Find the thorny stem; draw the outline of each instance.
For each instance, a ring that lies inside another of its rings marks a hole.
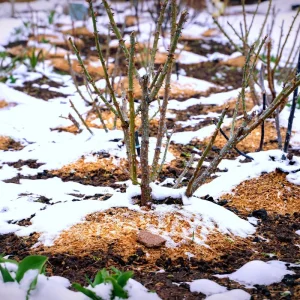
[[[280,51],[280,54],[276,57],[276,61],[272,72],[273,77],[279,63],[282,57],[283,51],[285,47],[291,32],[295,22],[300,12],[300,8],[298,8],[296,15],[294,17],[292,22],[285,39]]]
[[[94,108],[101,123],[106,133],[108,133],[108,130],[106,125],[102,117],[101,112],[97,104],[96,99],[93,103],[93,108]]]
[[[186,20],[187,15],[187,11],[184,11],[181,15],[176,29],[175,34],[171,42],[171,43],[167,60],[164,65],[163,69],[157,80],[156,84],[155,85],[151,91],[149,98],[149,101],[152,102],[155,98],[164,81],[168,71],[169,65],[173,62],[174,58],[174,54],[176,49],[180,34],[181,34],[182,28],[183,25]]]
[[[191,167],[194,161],[195,153],[192,153],[190,158],[185,167],[185,168],[176,181],[173,187],[174,189],[178,188],[185,175],[186,175],[188,171]]]
[[[248,159],[252,160],[254,159],[250,156],[241,151],[235,146],[233,148],[236,152],[242,156],[243,156]],[[225,138],[228,142],[229,138],[226,134],[222,129],[223,128],[220,128],[220,132],[224,138]]]
[[[233,45],[236,50],[241,53],[243,53],[243,50],[234,42],[223,28],[216,18],[214,17],[213,16],[213,20],[215,24],[216,24],[219,29],[225,36],[229,41],[231,45]]]
[[[104,72],[104,75],[109,92],[118,116],[120,118],[122,125],[125,125],[126,123],[123,116],[118,102],[116,99],[116,97],[110,81],[105,61],[100,45],[96,21],[96,16],[93,7],[92,0],[88,0],[89,4],[89,8],[90,8],[93,25],[95,42],[98,55],[100,61]]]
[[[161,30],[162,25],[165,13],[165,10],[169,0],[164,0],[164,1],[161,5],[160,15],[159,16],[158,20],[157,25],[154,36],[154,39],[151,51],[149,71],[150,75],[153,76],[154,68],[155,57],[156,55],[159,37]]]
[[[246,124],[239,128],[235,134],[229,139],[225,145],[221,150],[218,156],[216,156],[209,166],[195,181],[194,185],[189,192],[186,192],[186,195],[189,197],[195,192],[216,169],[219,164],[229,150],[235,147],[236,143],[237,144],[245,138],[258,126],[267,118],[274,113],[274,111],[282,102],[287,97],[293,92],[296,87],[300,85],[300,81],[299,76],[295,81],[290,84],[284,88],[281,92],[265,111],[253,122],[247,126]]]
[[[151,201],[151,189],[149,185],[150,181],[149,162],[148,158],[149,146],[149,106],[148,99],[149,91],[148,87],[149,81],[149,75],[144,75],[141,80],[142,91],[141,110],[142,124],[141,128],[142,132],[141,149],[141,155],[140,159],[141,167],[141,205],[144,206]]]
[[[130,56],[129,50],[126,47],[124,39],[122,37],[120,32],[114,19],[114,15],[111,9],[111,8],[106,0],[102,0],[104,7],[109,18],[112,29],[114,32],[125,55],[128,60]],[[134,66],[134,73],[137,78],[140,79],[140,76],[136,68]],[[92,0],[88,0],[90,1]]]
[[[288,66],[290,62],[291,57],[296,45],[297,40],[298,42],[298,37],[300,29],[300,24],[299,24],[294,40],[293,44],[290,51],[288,58],[284,66],[284,68],[285,70]]]
[[[173,64],[173,60],[171,60],[168,66],[168,68],[165,82],[165,86],[164,97],[162,105],[160,109],[160,117],[156,143],[153,161],[152,165],[151,180],[152,181],[153,181],[157,178],[158,172],[158,164],[160,156],[162,144],[162,140],[164,135],[164,130],[166,122],[166,117],[167,107],[169,99],[170,87],[172,71]],[[177,7],[176,1],[172,0],[171,6],[172,12],[172,31],[171,29],[172,34],[171,36],[173,40],[174,39],[176,30],[176,5]]]
[[[225,115],[229,108],[228,106],[223,109],[215,130],[211,138],[209,143],[206,147],[198,163],[193,175],[188,184],[186,192],[186,196],[188,197],[192,196],[195,184],[196,184],[200,171],[204,161],[211,149],[214,143],[224,119]]]
[[[93,87],[96,94],[98,94],[101,99],[106,105],[114,114],[118,115],[117,111],[114,108],[103,96],[101,92],[97,87],[94,80],[92,78],[87,70],[87,68],[85,67],[81,57],[77,48],[71,38],[70,36],[69,41],[70,43],[78,60],[79,64],[81,67],[85,75],[87,80]]]
[[[78,83],[76,79],[76,76],[73,69],[71,63],[70,56],[68,53],[67,58],[68,63],[71,76],[76,89],[76,90],[85,103],[89,104],[90,106],[91,102],[86,99],[83,95],[81,91],[78,86]]]
[[[130,36],[130,45],[131,43],[130,50],[129,60],[128,73],[128,90],[129,114],[129,134],[130,148],[129,148],[131,159],[131,176],[133,183],[133,184],[137,184],[137,171],[136,160],[135,137],[135,119],[134,98],[134,94],[133,96],[134,89],[133,82],[134,70],[134,66],[135,44],[135,34],[133,31]]]
[[[174,132],[174,130],[172,130],[172,132],[168,135],[166,132],[167,137],[167,141],[165,147],[163,157],[161,161],[160,166],[158,170],[158,174],[160,174],[160,172],[161,172],[166,159],[167,155],[171,140],[171,138]]]
[[[163,65],[160,65],[153,79],[149,88],[150,91],[153,87],[154,87],[161,72],[163,67],[161,66]]]

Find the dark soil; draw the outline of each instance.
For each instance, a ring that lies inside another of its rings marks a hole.
[[[185,70],[187,76],[196,78],[208,81],[218,85],[225,88],[224,92],[225,91],[235,89],[241,87],[242,79],[242,68],[226,66],[225,65],[221,65],[217,62],[205,62],[205,63],[193,65],[181,65],[180,67]]]
[[[72,282],[85,283],[85,274],[92,279],[99,269],[106,268],[113,266],[123,270],[134,270],[134,279],[145,285],[148,289],[156,291],[162,299],[205,299],[204,295],[190,292],[189,287],[185,282],[197,279],[210,279],[230,289],[242,288],[252,295],[253,299],[287,299],[282,297],[282,291],[290,291],[292,296],[288,299],[299,299],[300,293],[300,268],[289,268],[297,274],[287,276],[279,283],[268,286],[257,286],[257,289],[247,289],[236,282],[225,279],[218,279],[213,275],[233,272],[251,260],[259,259],[265,261],[277,259],[290,263],[295,263],[300,257],[299,249],[295,244],[300,244],[300,237],[295,234],[295,230],[300,228],[300,215],[296,214],[292,216],[285,216],[275,215],[260,223],[255,236],[251,238],[253,246],[247,249],[237,248],[210,262],[204,259],[180,258],[173,260],[169,257],[162,257],[153,264],[148,264],[146,254],[141,250],[137,250],[136,254],[126,259],[114,254],[114,248],[119,246],[112,244],[107,253],[100,250],[84,256],[75,256],[70,253],[57,254],[53,255],[40,248],[39,253],[49,256],[49,263],[46,270],[47,275],[57,275],[66,277]],[[0,235],[0,249],[1,253],[11,254],[11,258],[19,260],[34,252],[30,247],[38,241],[36,235],[27,238],[18,237],[13,234]],[[155,273],[159,269],[164,269],[165,273]],[[268,239],[263,241],[261,237]]]
[[[52,87],[58,88],[62,86],[61,85],[51,80],[50,81],[47,77],[43,77],[34,81],[26,82],[24,82],[24,87],[16,87],[14,88],[25,93],[31,96],[42,99],[46,101],[53,98],[61,97],[65,97],[67,96],[63,94],[55,91],[51,91],[51,90],[38,87],[34,87],[33,84],[37,84],[39,85],[46,84]]]
[[[187,46],[191,49],[191,51],[197,54],[205,56],[212,53],[217,52],[227,55],[230,55],[235,51],[229,43],[223,43],[225,44],[216,41],[212,39],[204,39],[197,41],[198,40],[192,41],[188,41],[186,42]]]
[[[37,163],[37,160],[32,160],[30,159],[25,161],[21,160],[20,160],[16,162],[8,162],[4,163],[6,164],[13,167],[17,169],[19,169],[24,166],[28,166],[30,168],[36,169],[45,164],[43,163]]]

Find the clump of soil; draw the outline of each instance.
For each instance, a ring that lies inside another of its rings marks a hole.
[[[20,143],[15,141],[11,138],[6,136],[0,136],[0,150],[8,151],[9,150],[19,150],[23,149],[23,147]]]

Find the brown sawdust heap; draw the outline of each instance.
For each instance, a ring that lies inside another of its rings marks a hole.
[[[112,112],[107,110],[102,110],[101,113],[102,118],[106,126],[111,131],[114,127],[114,116],[115,116]],[[90,112],[87,117],[85,121],[89,128],[96,128],[103,129],[103,126],[101,122],[97,124],[94,123],[95,120],[99,120],[98,116],[95,112]],[[78,128],[74,125],[69,125],[71,126],[64,127],[60,127],[53,129],[55,130],[68,132],[76,134],[79,133]],[[140,116],[137,116],[135,120],[136,128],[139,128],[141,125],[141,121]],[[158,126],[158,120],[153,118],[150,122],[150,128],[152,124],[156,129]],[[116,129],[121,130],[122,130],[121,122],[120,119],[117,119],[116,124]],[[84,126],[83,124],[82,127]]]
[[[237,144],[238,149],[244,152],[255,152],[259,147],[261,136],[261,126],[259,126],[251,132],[244,140]],[[267,121],[265,122],[264,139],[264,143],[263,150],[269,150],[278,148],[276,128],[274,122]],[[219,133],[215,141],[214,146],[221,148],[227,143],[226,139]],[[229,137],[231,127],[231,125],[222,128]],[[236,123],[236,129],[242,124],[242,120],[238,120]],[[287,129],[281,128],[281,135],[284,136]],[[210,137],[204,140],[204,143],[208,143],[210,141]]]
[[[113,245],[114,254],[119,255],[124,258],[134,255],[139,248],[143,250],[149,263],[154,263],[159,258],[164,255],[172,258],[185,257],[187,252],[191,253],[197,257],[207,260],[211,260],[232,248],[249,242],[238,238],[232,239],[213,230],[205,242],[209,247],[197,244],[193,240],[193,235],[185,233],[184,230],[190,230],[190,224],[178,213],[166,213],[160,216],[150,211],[142,212],[133,211],[126,208],[113,208],[104,212],[93,214],[86,217],[86,221],[80,224],[75,225],[70,229],[63,232],[53,246],[49,248],[44,248],[44,251],[54,253],[69,253],[73,255],[87,255],[92,252],[100,249],[106,251]],[[162,247],[158,249],[148,248],[137,242],[137,234],[139,229],[146,229],[150,226],[158,229],[159,233],[164,232],[176,242],[180,244],[174,248]],[[201,227],[194,230],[194,237],[201,238]]]
[[[96,160],[98,161],[92,162],[85,162],[83,157],[75,162],[62,167],[61,169],[50,171],[54,175],[63,176],[67,176],[71,173],[74,173],[78,177],[91,176],[93,172],[97,172],[104,169],[108,176],[113,173],[115,175],[123,175],[128,173],[128,167],[127,163],[125,159],[120,159],[117,165],[111,157],[109,158],[100,158]],[[102,176],[106,176],[103,173]]]
[[[5,107],[9,105],[8,104],[5,100],[0,100],[0,109]]]
[[[200,91],[194,90],[192,86],[186,85],[180,84],[182,83],[175,81],[177,82],[171,82],[170,89],[169,98],[179,99],[186,98],[190,98],[197,95],[198,96],[207,96],[212,92],[212,88],[208,88],[210,89],[204,91]],[[117,85],[116,83],[114,87],[115,89],[117,94],[120,95],[122,94],[122,90],[127,90],[128,88],[128,79],[129,78],[125,77]],[[137,79],[134,79],[134,97],[137,98],[141,98],[142,96],[142,91],[139,83]],[[158,95],[159,97],[163,97],[165,88],[163,87],[159,90]],[[213,89],[216,89],[216,87],[213,88]]]
[[[0,150],[4,150],[6,151],[11,149],[16,150],[21,150],[23,147],[20,143],[15,141],[11,138],[6,136],[0,136]]]
[[[299,212],[300,202],[300,186],[295,185],[286,180],[286,174],[279,172],[271,172],[273,173],[266,174],[254,179],[244,181],[233,190],[233,194],[227,194],[220,197],[223,199],[229,200],[231,205],[237,208],[240,212],[247,213],[263,208],[272,213],[278,213],[284,215],[287,213],[292,214],[295,212]]]
[[[9,102],[9,103],[4,100],[0,100],[0,109],[9,107],[13,107],[17,105],[17,103],[11,102]]]

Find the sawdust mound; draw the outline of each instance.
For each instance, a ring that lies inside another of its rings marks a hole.
[[[287,214],[292,214],[299,211],[300,203],[300,187],[291,183],[286,180],[286,174],[278,171],[267,174],[265,174],[257,178],[245,181],[239,185],[233,190],[233,194],[227,194],[220,197],[229,201],[232,206],[236,207],[239,211],[247,214],[253,211],[253,210],[264,209],[271,213],[278,213],[283,215]]]
[[[8,106],[8,103],[4,100],[0,100],[0,109]]]
[[[172,213],[159,214],[149,211],[135,211],[124,208],[113,208],[103,212],[89,215],[83,223],[75,225],[69,230],[64,231],[52,247],[42,249],[53,254],[62,253],[69,253],[72,255],[87,255],[92,252],[100,249],[106,251],[112,248],[115,255],[119,255],[124,259],[128,258],[136,253],[138,249],[142,249],[146,256],[148,263],[155,263],[156,260],[164,255],[174,258],[185,257],[190,253],[199,258],[210,260],[219,256],[230,248],[247,243],[248,241],[237,238],[233,239],[216,231],[212,230],[204,244],[204,239],[201,233],[201,227],[191,228],[191,224],[181,214],[176,212]],[[137,242],[137,235],[139,230],[154,228],[158,234],[165,233],[168,239],[172,239],[173,247],[168,246],[157,249],[151,248],[147,248]],[[193,241],[197,238],[203,240],[203,245]]]
[[[11,150],[21,150],[23,147],[20,143],[15,141],[11,138],[6,136],[0,136],[0,150],[6,150],[4,151]]]
[[[255,152],[259,147],[261,136],[261,128],[260,126],[255,129],[243,140],[236,145],[238,149],[244,152]],[[270,121],[265,121],[265,133],[263,149],[264,150],[278,149],[277,136],[275,125],[275,123]],[[219,133],[215,141],[214,146],[221,149],[227,142],[225,138]],[[228,137],[230,134],[230,130],[231,125],[222,128]],[[281,127],[281,136],[285,136],[286,129]],[[238,120],[236,123],[236,129],[242,124],[242,120]],[[204,143],[208,143],[210,140],[209,138],[204,140]]]
[[[121,180],[123,179],[119,177],[124,177],[123,180],[127,180],[128,168],[127,163],[125,159],[121,159],[116,161],[111,157],[109,158],[99,158],[93,162],[85,162],[84,158],[80,159],[74,163],[69,164],[57,170],[51,171],[52,174],[58,176],[67,177],[71,174],[75,174],[76,176],[81,178],[86,177],[92,177],[98,174],[100,176],[110,178],[112,175],[117,177]]]

